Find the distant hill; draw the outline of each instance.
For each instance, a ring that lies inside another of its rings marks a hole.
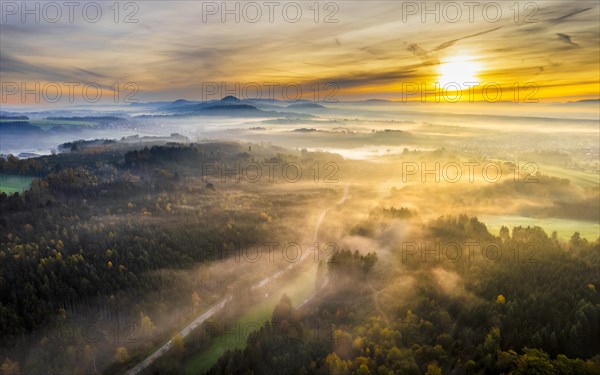
[[[204,110],[216,110],[235,111],[262,111],[257,108],[251,105],[245,104],[241,104],[237,105],[214,105],[204,108]]]
[[[31,135],[41,135],[48,134],[38,126],[31,125],[28,121],[17,121],[13,122],[9,121],[10,122],[0,122],[0,133],[4,136],[12,135],[10,136]]]
[[[66,117],[60,116],[62,117],[49,117],[45,118],[48,120],[71,121],[79,121],[100,122],[109,122],[126,121],[126,119],[121,117],[113,116],[78,116]]]
[[[39,127],[31,125],[29,121],[16,120],[14,121],[4,121],[0,122],[0,129],[5,129],[22,128],[24,129],[29,127],[33,127],[39,129],[41,129]]]
[[[174,110],[184,108],[189,106],[196,105],[201,103],[203,102],[191,101],[183,99],[178,99],[173,102],[169,103],[168,104],[161,107],[161,109],[172,110]]]
[[[568,104],[600,104],[600,99],[587,99],[585,100],[571,101],[565,103]]]
[[[184,99],[176,99],[172,104],[176,105],[180,105],[193,104],[194,102]]]
[[[286,108],[307,109],[318,109],[327,108],[318,104],[309,102],[295,103],[285,107],[286,102],[273,100],[241,100],[234,96],[228,95],[219,100],[199,101],[192,101],[184,99],[179,99],[172,102],[163,102],[146,103],[150,106],[154,106],[158,112],[155,114],[145,114],[134,117],[139,118],[168,117],[177,116],[194,116],[198,115],[215,116],[262,117],[313,117],[312,115],[292,112],[280,112],[275,110],[281,110]],[[159,113],[162,111],[167,111],[172,114]],[[273,105],[273,103],[279,104],[282,106]],[[264,107],[259,109],[257,106]],[[157,107],[158,103],[162,104]]]
[[[241,104],[229,101],[224,103],[220,102],[204,102],[197,104],[174,109],[172,110],[179,115],[196,115],[219,116],[268,116],[276,114],[276,112],[268,111],[264,111],[254,106],[247,104]]]
[[[221,100],[222,103],[239,103],[240,101],[239,99],[234,96],[228,95],[230,96],[226,96],[223,98]]]
[[[390,100],[382,99],[368,99],[363,101],[367,102],[391,102]]]
[[[306,109],[320,109],[327,108],[323,106],[316,103],[296,103],[298,104],[294,104],[287,106],[287,108]]]
[[[180,99],[176,100],[169,105],[174,106],[182,106],[191,105],[199,103],[200,102],[191,101],[183,99]]]
[[[29,120],[29,118],[28,116],[20,115],[8,115],[0,114],[0,120]]]
[[[163,101],[160,101],[156,102],[137,102],[129,104],[130,107],[135,107],[146,108],[150,107],[154,108],[163,107],[172,104],[172,102]]]

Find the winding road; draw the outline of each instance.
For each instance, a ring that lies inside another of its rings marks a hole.
[[[233,300],[233,296],[229,294],[224,297],[195,319],[178,333],[183,339],[199,326],[207,320],[224,309],[228,303]],[[129,375],[137,375],[152,364],[159,358],[170,350],[173,344],[172,340],[170,340],[141,362],[126,373]],[[277,272],[270,276],[263,279],[251,287],[252,290],[262,287],[283,275],[300,263],[308,256],[309,252],[303,254],[298,262],[292,263],[285,268]],[[320,228],[328,211],[337,206],[342,204],[350,198],[349,193],[349,185],[344,186],[344,193],[341,199],[335,205],[328,208],[321,213],[316,224],[313,242],[317,242]],[[304,306],[318,294],[328,282],[326,281],[323,286],[296,308]]]

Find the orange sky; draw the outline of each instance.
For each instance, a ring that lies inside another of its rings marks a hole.
[[[128,9],[123,2],[118,14],[103,4],[101,17],[95,22],[82,16],[81,8],[75,9],[72,23],[68,18],[68,8],[57,22],[49,22],[56,18],[51,9],[39,9],[39,24],[31,14],[23,18],[23,9],[3,8],[0,38],[0,70],[2,74],[2,104],[34,104],[36,95],[23,95],[23,88],[34,89],[37,82],[45,92],[37,101],[44,102],[60,85],[62,92],[57,104],[68,102],[68,82],[80,83],[73,93],[79,98],[86,83],[102,88],[100,102],[113,102],[115,81],[120,89],[118,103],[135,90],[137,100],[209,99],[231,94],[256,98],[259,86],[263,97],[294,98],[299,87],[305,99],[314,99],[316,90],[321,92],[318,100],[333,94],[337,100],[379,98],[399,100],[420,100],[435,83],[476,78],[479,85],[470,91],[463,85],[461,100],[513,101],[517,100],[566,101],[599,97],[600,79],[600,7],[597,1],[576,1],[501,2],[501,7],[475,3],[469,7],[460,2],[426,2],[410,2],[388,1],[342,1],[319,4],[318,11],[312,2],[282,2],[272,10],[260,1],[253,8],[237,2],[150,1],[133,3]],[[514,87],[519,87],[519,97],[515,96]],[[454,100],[456,94],[441,98]],[[205,88],[219,86],[216,92]],[[425,98],[435,100],[430,92]]]

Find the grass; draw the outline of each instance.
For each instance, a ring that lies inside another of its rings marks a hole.
[[[227,350],[241,349],[245,347],[248,335],[252,332],[254,327],[258,327],[268,320],[269,320],[275,307],[284,293],[290,297],[294,306],[300,305],[303,301],[311,296],[314,292],[316,273],[317,267],[313,264],[309,271],[303,272],[288,281],[284,286],[279,288],[278,292],[271,295],[266,299],[250,309],[236,321],[238,329],[234,338],[231,333],[215,337],[209,347],[188,360],[185,366],[185,374],[198,374],[206,372]]]
[[[0,173],[0,191],[8,194],[12,194],[16,192],[22,192],[28,189],[34,177],[16,175],[4,174]]]

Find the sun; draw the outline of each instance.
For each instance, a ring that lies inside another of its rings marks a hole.
[[[450,57],[441,62],[438,69],[438,73],[439,75],[437,80],[442,88],[450,86],[464,87],[469,86],[480,81],[477,76],[481,69],[481,65],[471,56],[462,55]]]

